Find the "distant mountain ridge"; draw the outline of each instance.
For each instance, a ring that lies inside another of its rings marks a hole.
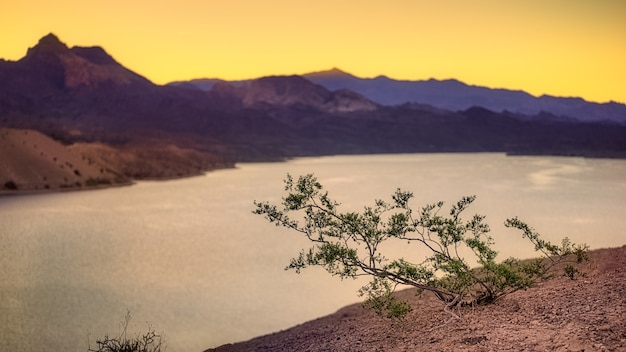
[[[359,78],[336,68],[330,70],[304,74],[303,77],[330,90],[343,89],[348,89],[358,93],[382,105],[397,105],[409,102],[425,104],[453,111],[465,110],[473,106],[480,106],[496,112],[509,111],[515,113],[527,115],[534,115],[545,112],[558,116],[574,118],[581,121],[593,122],[608,121],[626,123],[626,105],[614,102],[604,103],[588,102],[581,98],[568,98],[545,95],[536,97],[519,90],[498,89],[476,86],[471,86],[457,80],[437,80],[433,79],[420,81],[394,80],[384,76],[380,76],[373,78]]]
[[[100,160],[121,179],[166,178],[194,175],[214,168],[232,167],[236,162],[282,160],[288,157],[351,154],[436,152],[500,152],[514,154],[539,154],[626,158],[626,126],[609,120],[579,121],[548,112],[525,116],[510,110],[502,112],[472,104],[471,108],[454,111],[423,102],[411,102],[390,106],[382,104],[353,89],[330,89],[302,76],[273,76],[244,81],[202,80],[160,86],[127,69],[100,47],[68,47],[52,34],[43,38],[18,61],[0,61],[0,127],[11,129],[13,136],[25,130],[37,131],[66,146],[81,146],[72,149],[83,159]],[[22,180],[0,180],[0,192],[4,184],[19,189],[42,189],[47,184],[26,183]],[[331,72],[314,79],[345,79],[346,74]],[[40,174],[29,175],[29,180],[50,180],[52,173]],[[38,165],[54,168],[56,164],[44,158]],[[18,163],[20,156],[5,156],[9,163]],[[86,180],[70,183],[79,188],[85,186]],[[459,81],[443,82],[453,86],[464,86]],[[9,165],[7,169],[22,170],[20,165]],[[20,148],[20,153],[31,153]]]
[[[468,85],[455,79],[439,80],[434,79],[424,80],[395,80],[382,75],[372,78],[360,78],[337,68],[328,70],[303,74],[302,77],[331,91],[340,90],[350,90],[378,104],[388,106],[416,103],[452,111],[461,111],[476,106],[480,106],[496,112],[508,112],[531,116],[546,113],[562,118],[570,118],[587,122],[609,122],[626,124],[626,105],[617,102],[599,103],[587,101],[581,98],[544,95],[536,97],[524,91]],[[205,91],[210,91],[215,84],[227,82],[218,78],[170,82],[169,85]],[[231,85],[243,85],[253,80],[228,81]]]
[[[118,63],[100,47],[77,47],[69,48],[53,34],[49,34],[40,39],[36,46],[29,48],[26,55],[21,61],[25,62],[32,66],[38,65],[51,67],[55,66],[63,71],[63,80],[55,83],[71,89],[81,86],[91,86],[108,83],[127,85],[134,84],[144,85],[149,84],[148,80],[123,67]]]

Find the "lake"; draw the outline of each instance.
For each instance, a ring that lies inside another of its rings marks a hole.
[[[27,351],[44,350],[85,351],[106,333],[114,337],[127,310],[132,313],[131,332],[146,331],[149,325],[164,334],[167,351],[196,351],[277,331],[333,312],[345,305],[360,301],[356,293],[360,283],[331,277],[316,267],[299,274],[283,270],[291,258],[309,244],[301,237],[267,223],[263,218],[252,214],[254,200],[278,202],[283,194],[283,180],[288,172],[295,176],[313,172],[344,209],[358,210],[378,199],[387,199],[399,187],[415,194],[412,204],[416,207],[441,200],[449,205],[468,194],[479,197],[465,215],[485,214],[502,260],[510,255],[525,258],[534,256],[531,248],[516,231],[503,226],[504,219],[517,216],[550,240],[558,241],[565,236],[596,248],[621,246],[626,243],[626,161],[555,157],[513,157],[490,154],[415,154],[302,158],[282,163],[238,163],[237,168],[212,172],[202,176],[172,181],[140,182],[133,186],[94,191],[0,197],[0,351]]]

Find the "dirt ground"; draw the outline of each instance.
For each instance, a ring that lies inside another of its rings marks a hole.
[[[239,343],[226,345],[206,351],[226,352],[237,351],[626,351],[626,246],[617,248],[590,251],[590,262],[582,265],[587,277],[571,280],[565,277],[559,277],[538,284],[527,290],[515,292],[488,306],[461,308],[462,320],[449,320],[450,315],[444,313],[442,304],[429,294],[417,296],[414,290],[403,291],[398,294],[409,299],[414,309],[403,322],[380,318],[360,304],[345,307],[334,314],[299,325],[290,329]]]

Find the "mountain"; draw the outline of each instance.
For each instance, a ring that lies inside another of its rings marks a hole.
[[[145,89],[151,85],[148,80],[134,73],[120,65],[100,47],[75,47],[70,49],[53,34],[49,34],[41,39],[37,45],[28,49],[26,56],[17,62],[9,62],[5,61],[0,64],[0,78],[3,82],[0,86],[0,92],[2,99],[1,109],[7,109],[16,104],[22,104],[26,101],[14,101],[18,98],[23,99],[28,99],[35,109],[41,104],[52,103],[49,98],[60,93],[78,93],[82,91],[94,91],[114,87],[118,89],[122,86],[126,91]]]
[[[592,122],[610,121],[621,123],[626,123],[626,105],[613,102],[601,104],[586,101],[580,98],[566,98],[544,95],[540,97],[535,97],[525,92],[505,89],[493,89],[484,87],[468,85],[457,80],[422,80],[418,81],[394,80],[384,76],[380,76],[373,78],[360,78],[335,68],[330,70],[306,74],[302,76],[331,90],[342,89],[348,89],[358,93],[382,105],[397,105],[409,102],[414,102],[431,105],[436,107],[453,111],[465,110],[473,106],[480,106],[498,112],[506,111],[526,115],[534,115],[544,112],[557,116],[574,118],[581,121]]]
[[[280,160],[290,157],[341,154],[434,152],[500,152],[516,154],[542,154],[605,157],[626,157],[626,125],[576,121],[546,112],[529,116],[508,111],[500,112],[477,106],[462,110],[453,111],[424,104],[412,103],[390,106],[375,103],[365,95],[348,89],[329,89],[301,76],[274,76],[244,81],[203,80],[203,87],[187,82],[160,86],[127,69],[100,47],[68,47],[50,33],[28,50],[25,57],[17,61],[0,61],[0,127],[16,132],[40,133],[79,154],[81,159],[97,160],[123,179],[166,178],[194,175],[216,168],[232,167],[236,162]],[[44,173],[34,178],[39,184],[24,182],[30,177],[0,173],[0,184],[45,188]],[[26,151],[20,149],[2,156],[9,164],[2,167],[15,170],[22,167],[16,164]],[[49,159],[32,159],[37,168],[50,169]],[[344,77],[338,72],[330,72],[329,77]]]
[[[219,91],[225,84],[230,86],[232,96],[238,98],[243,106],[250,107],[276,106],[309,108],[327,112],[373,111],[377,109],[377,105],[356,93],[346,90],[330,91],[299,76],[271,76],[245,82],[239,82],[232,84],[221,82],[214,84],[209,92]]]
[[[88,145],[103,144],[108,148],[87,148],[83,153],[107,157],[122,170],[125,176],[134,178],[175,177],[196,174],[213,168],[231,166],[233,162],[220,143],[212,139],[210,133],[199,136],[198,131],[202,132],[217,124],[216,120],[224,115],[212,107],[203,93],[194,94],[186,90],[158,86],[141,76],[125,68],[117,62],[100,47],[77,47],[69,48],[54,35],[50,33],[28,50],[25,57],[17,61],[0,61],[0,126],[17,129],[36,130],[66,145],[81,143]]]
[[[266,105],[294,106],[307,107],[328,112],[344,112],[364,110],[372,111],[378,108],[377,104],[357,93],[346,89],[340,89],[331,91],[300,76],[293,75],[291,76],[270,76],[257,79],[237,81],[227,81],[219,79],[199,79],[187,81],[179,81],[170,83],[167,85],[187,89],[204,91],[213,94],[222,94],[222,99],[226,98],[223,94],[228,95],[232,98],[236,98],[231,103],[237,102],[243,106],[250,107]]]
[[[35,47],[29,49],[26,56],[22,61],[31,67],[35,66],[56,68],[58,72],[62,71],[64,75],[58,77],[57,85],[68,89],[85,88],[92,88],[103,85],[109,84],[139,87],[144,87],[149,84],[148,80],[128,70],[119,64],[100,47],[74,47],[70,49],[53,34],[43,37]]]

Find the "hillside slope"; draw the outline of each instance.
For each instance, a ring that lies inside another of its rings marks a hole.
[[[87,157],[79,152],[52,139],[37,131],[0,128],[0,192],[57,190],[62,189],[81,189],[124,184],[130,183],[130,179],[124,176],[119,170],[97,157]]]
[[[518,291],[489,306],[469,307],[461,309],[462,320],[449,321],[449,315],[443,312],[442,304],[429,294],[416,296],[413,290],[402,291],[398,294],[410,300],[415,308],[404,321],[391,321],[380,318],[359,304],[346,307],[331,315],[279,332],[239,343],[226,345],[205,351],[224,352],[263,351],[347,351],[361,352],[376,351],[442,351],[626,351],[626,246],[618,248],[601,249],[590,252],[590,261],[586,269],[587,277],[574,280],[561,277],[539,284],[525,291]]]

